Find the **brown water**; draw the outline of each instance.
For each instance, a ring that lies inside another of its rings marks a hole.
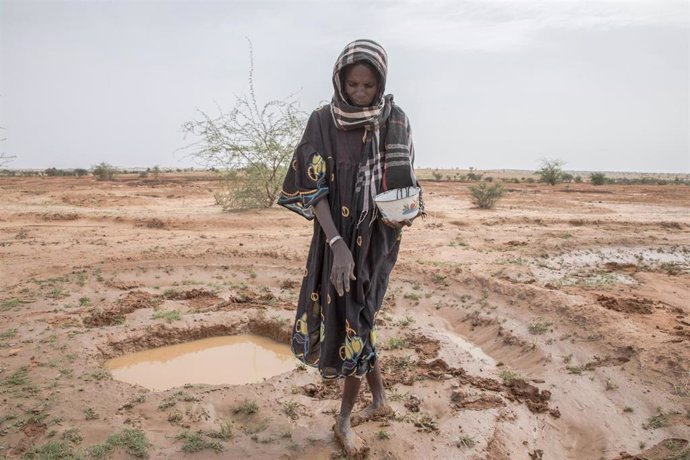
[[[294,369],[297,363],[288,346],[263,337],[252,335],[236,335],[210,338],[148,350],[108,360],[105,365],[115,379],[129,383],[141,385],[149,389],[159,391],[189,384],[243,384],[260,382],[265,379]]]

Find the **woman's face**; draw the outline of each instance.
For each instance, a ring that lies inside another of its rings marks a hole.
[[[378,92],[378,81],[377,76],[368,66],[361,64],[354,64],[346,70],[345,81],[345,91],[351,103],[356,106],[367,107],[371,105]]]

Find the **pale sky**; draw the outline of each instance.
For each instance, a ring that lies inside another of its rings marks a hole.
[[[181,124],[197,116],[197,108],[215,115],[216,105],[231,110],[235,95],[247,92],[248,49],[245,35],[254,42],[256,91],[260,102],[293,94],[307,113],[332,97],[331,68],[344,45],[355,38],[377,39],[389,51],[388,91],[411,118],[418,167],[476,167],[480,169],[537,169],[540,158],[559,158],[572,170],[633,171],[690,173],[690,10],[688,1],[662,0],[628,1],[496,0],[403,2],[277,1],[56,1],[0,0],[0,100],[1,152],[16,156],[9,168],[87,168],[104,161],[119,167],[186,167],[196,163],[174,151],[193,140],[183,138]]]

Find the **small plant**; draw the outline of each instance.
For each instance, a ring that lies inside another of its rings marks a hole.
[[[91,301],[89,297],[84,297],[86,296],[79,298],[79,305],[83,307],[91,306]]]
[[[497,183],[490,186],[487,182],[482,182],[477,185],[471,186],[469,189],[472,196],[472,200],[475,205],[481,209],[492,209],[498,201],[500,199],[505,195],[505,190],[502,185]]]
[[[181,320],[181,314],[179,310],[158,310],[152,315],[152,319],[165,319],[169,323],[174,321]]]
[[[578,365],[579,366],[566,366],[566,368],[570,374],[581,375],[583,374],[584,369],[583,367]]]
[[[221,452],[225,449],[219,442],[206,440],[203,433],[199,431],[193,433],[186,431],[176,437],[176,440],[183,440],[184,443],[181,450],[186,453],[195,453],[207,449],[211,449],[217,452]]]
[[[458,448],[472,448],[476,445],[476,441],[471,437],[467,435],[463,435],[463,436],[458,437],[455,442]]]
[[[89,407],[83,410],[85,420],[94,420],[99,418],[98,414],[97,414],[93,408]]]
[[[258,406],[256,402],[252,400],[246,400],[232,410],[234,414],[241,414],[250,415],[258,412]]]
[[[387,343],[387,348],[395,350],[396,349],[401,349],[405,347],[406,343],[405,339],[396,336],[389,338],[389,339]]]
[[[533,321],[529,324],[528,329],[529,333],[533,335],[541,335],[548,332],[551,323],[544,320],[542,317],[538,317]]]
[[[79,428],[72,428],[63,432],[61,436],[62,440],[66,441],[72,445],[78,445],[83,441],[83,437],[80,432]]]
[[[518,373],[514,371],[508,369],[504,369],[499,373],[499,377],[503,382],[504,384],[509,385],[514,381],[523,379],[523,377]]]
[[[303,407],[300,403],[293,401],[288,401],[283,404],[283,411],[290,419],[295,420],[299,418],[299,408]]]
[[[396,323],[398,327],[405,328],[409,326],[415,322],[414,318],[408,315],[406,315],[406,316],[402,318]]]
[[[93,446],[88,449],[90,456],[96,459],[102,459],[108,457],[116,447],[120,447],[124,449],[128,455],[138,458],[148,458],[148,450],[152,445],[147,439],[143,431],[136,429],[125,429],[120,432],[109,436],[104,443]]]
[[[7,311],[13,309],[17,307],[21,304],[24,303],[19,299],[9,299],[11,300],[0,301],[0,311]]]
[[[234,434],[234,425],[232,420],[228,416],[221,424],[219,430],[215,432],[211,432],[207,434],[210,437],[224,440],[228,440],[233,438]]]
[[[17,333],[17,328],[12,328],[14,329],[9,329],[0,333],[0,340],[3,340],[12,338],[16,337]]]
[[[662,428],[667,426],[669,422],[669,418],[673,414],[669,412],[665,412],[659,408],[657,408],[657,414],[650,417],[644,425],[643,423],[643,428],[647,430],[652,430]]]
[[[420,413],[412,418],[412,423],[422,431],[425,432],[438,432],[438,424],[436,420],[431,415],[427,414]]]
[[[63,440],[64,441],[51,441],[40,446],[34,447],[24,453],[23,459],[35,459],[39,460],[48,459],[71,459],[80,458],[72,449],[67,441]]]
[[[634,410],[633,408],[629,406],[625,406],[623,409],[623,412],[626,413],[630,413],[634,412]]]
[[[390,435],[389,434],[385,429],[381,429],[377,434],[378,439],[382,440],[386,440],[390,439]]]

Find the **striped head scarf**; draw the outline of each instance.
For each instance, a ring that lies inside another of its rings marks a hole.
[[[384,97],[385,86],[387,71],[387,55],[384,49],[377,43],[371,40],[356,40],[347,45],[341,53],[334,67],[333,74],[334,93],[331,104],[334,122],[339,129],[347,130],[365,127],[369,130],[376,130],[386,119],[390,111],[390,103],[392,96]],[[344,78],[343,70],[347,67],[358,62],[366,62],[375,68],[378,74],[378,93],[375,97],[370,107],[360,107],[350,104],[347,97],[343,86]]]
[[[334,67],[333,74],[334,93],[331,104],[331,112],[336,128],[344,130],[364,128],[365,154],[366,160],[360,164],[355,187],[355,195],[359,197],[362,210],[357,223],[358,227],[372,210],[371,224],[378,213],[373,198],[379,193],[389,189],[418,185],[412,167],[414,153],[408,120],[402,110],[393,110],[393,95],[384,95],[387,70],[387,54],[379,44],[371,40],[357,40],[348,44],[341,53]],[[378,92],[370,107],[360,107],[350,104],[343,87],[344,77],[343,71],[347,66],[363,62],[370,64],[378,72],[379,82]],[[382,127],[385,132],[384,152],[381,151],[381,131]]]

